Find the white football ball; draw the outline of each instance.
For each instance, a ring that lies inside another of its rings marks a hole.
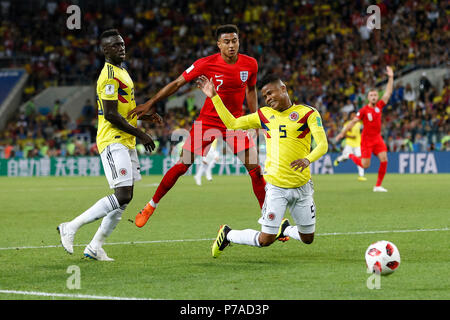
[[[388,275],[392,273],[399,267],[400,263],[400,254],[396,246],[391,242],[384,240],[373,243],[369,246],[365,253],[365,258],[367,267],[369,272],[384,275]]]

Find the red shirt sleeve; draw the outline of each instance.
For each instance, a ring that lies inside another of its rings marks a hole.
[[[203,69],[204,64],[205,66],[204,59],[200,59],[196,61],[188,68],[182,74],[186,81],[189,82],[195,79],[201,75],[204,74]]]
[[[380,99],[377,103],[376,105],[380,110],[387,104],[382,100]]]
[[[250,86],[255,86],[257,82],[258,65],[256,60],[253,60],[254,63],[253,66],[250,78],[247,83]]]
[[[357,113],[356,116],[358,119],[363,120],[363,119],[365,115],[365,110],[366,110],[365,108],[361,108]]]

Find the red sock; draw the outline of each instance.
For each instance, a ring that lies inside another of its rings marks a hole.
[[[362,168],[361,158],[356,156],[353,154],[349,154],[349,159],[350,159],[358,166]]]
[[[159,202],[164,195],[173,187],[180,176],[184,175],[187,171],[189,167],[182,163],[177,163],[170,169],[167,172],[164,176],[159,185],[152,199],[155,203],[159,203]]]
[[[387,170],[387,161],[383,161],[385,162],[380,162],[380,164],[378,172],[378,176],[376,186],[381,186],[383,180]]]
[[[249,174],[252,180],[252,184],[254,193],[257,198],[261,208],[262,208],[264,203],[265,197],[265,187],[266,183],[264,178],[262,174],[261,173],[261,167],[259,166],[249,171]]]

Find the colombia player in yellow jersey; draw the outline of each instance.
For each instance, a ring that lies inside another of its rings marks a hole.
[[[236,118],[229,112],[216,92],[213,83],[204,76],[199,77],[197,84],[206,95],[210,97],[221,119],[229,129],[240,129],[261,128],[266,130],[266,143],[267,155],[264,172],[264,177],[266,181],[266,196],[262,210],[262,215],[258,222],[262,225],[261,232],[249,229],[243,230],[233,230],[227,225],[221,226],[217,237],[212,248],[212,257],[217,257],[230,242],[249,245],[259,247],[268,246],[278,239],[290,237],[308,244],[313,243],[315,228],[316,212],[313,197],[313,186],[309,168],[309,164],[318,159],[327,152],[328,146],[326,135],[322,125],[321,117],[316,109],[306,105],[292,105],[285,84],[276,76],[270,75],[262,81],[262,94],[268,106],[261,108],[256,112],[242,117]],[[295,222],[296,226],[290,226],[289,221],[283,217],[288,207]],[[311,135],[318,145],[311,152]]]
[[[152,138],[136,127],[138,121],[127,116],[128,112],[136,107],[134,99],[134,89],[133,82],[128,73],[122,66],[125,56],[125,48],[124,41],[117,30],[107,30],[101,34],[101,49],[105,56],[105,63],[97,82],[98,123],[97,143],[105,173],[110,186],[114,190],[114,194],[109,195],[101,199],[86,211],[71,221],[59,224],[58,229],[63,247],[68,253],[72,254],[75,234],[81,226],[103,217],[100,227],[84,251],[85,256],[96,260],[109,261],[114,260],[107,256],[102,247],[105,240],[111,233],[121,219],[122,214],[132,198],[134,181],[140,180],[139,163],[135,147],[137,136],[149,152],[155,147]]]
[[[340,157],[347,158],[349,154],[353,154],[360,158],[361,154],[361,123],[357,122],[345,135],[345,144],[344,148]],[[364,175],[364,168],[357,166],[358,172],[358,181],[367,181],[367,179]],[[353,111],[348,114],[347,120],[344,124],[344,127],[352,120],[357,113]],[[337,158],[334,162],[334,166],[336,166],[340,163]]]

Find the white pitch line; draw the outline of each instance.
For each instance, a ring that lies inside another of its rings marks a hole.
[[[7,294],[27,295],[32,296],[56,297],[65,298],[88,299],[113,300],[159,300],[157,299],[143,298],[129,297],[125,297],[103,296],[92,295],[80,294],[73,294],[51,293],[44,292],[28,291],[6,290],[0,290],[0,293]]]
[[[325,233],[321,233],[315,235],[317,236],[330,236],[353,235],[380,234],[389,233],[400,233],[423,232],[450,231],[450,228],[446,227],[445,228],[425,229],[396,230],[365,231],[359,232],[347,232]],[[187,242],[207,241],[211,241],[216,238],[202,238],[200,239],[183,239],[161,240],[143,241],[113,242],[103,244],[105,245],[122,245],[145,244],[164,243]],[[0,250],[8,250],[31,249],[40,249],[61,247],[61,245],[49,245],[45,246],[26,246],[6,247],[0,248]],[[88,244],[74,244],[74,247],[85,246]]]

